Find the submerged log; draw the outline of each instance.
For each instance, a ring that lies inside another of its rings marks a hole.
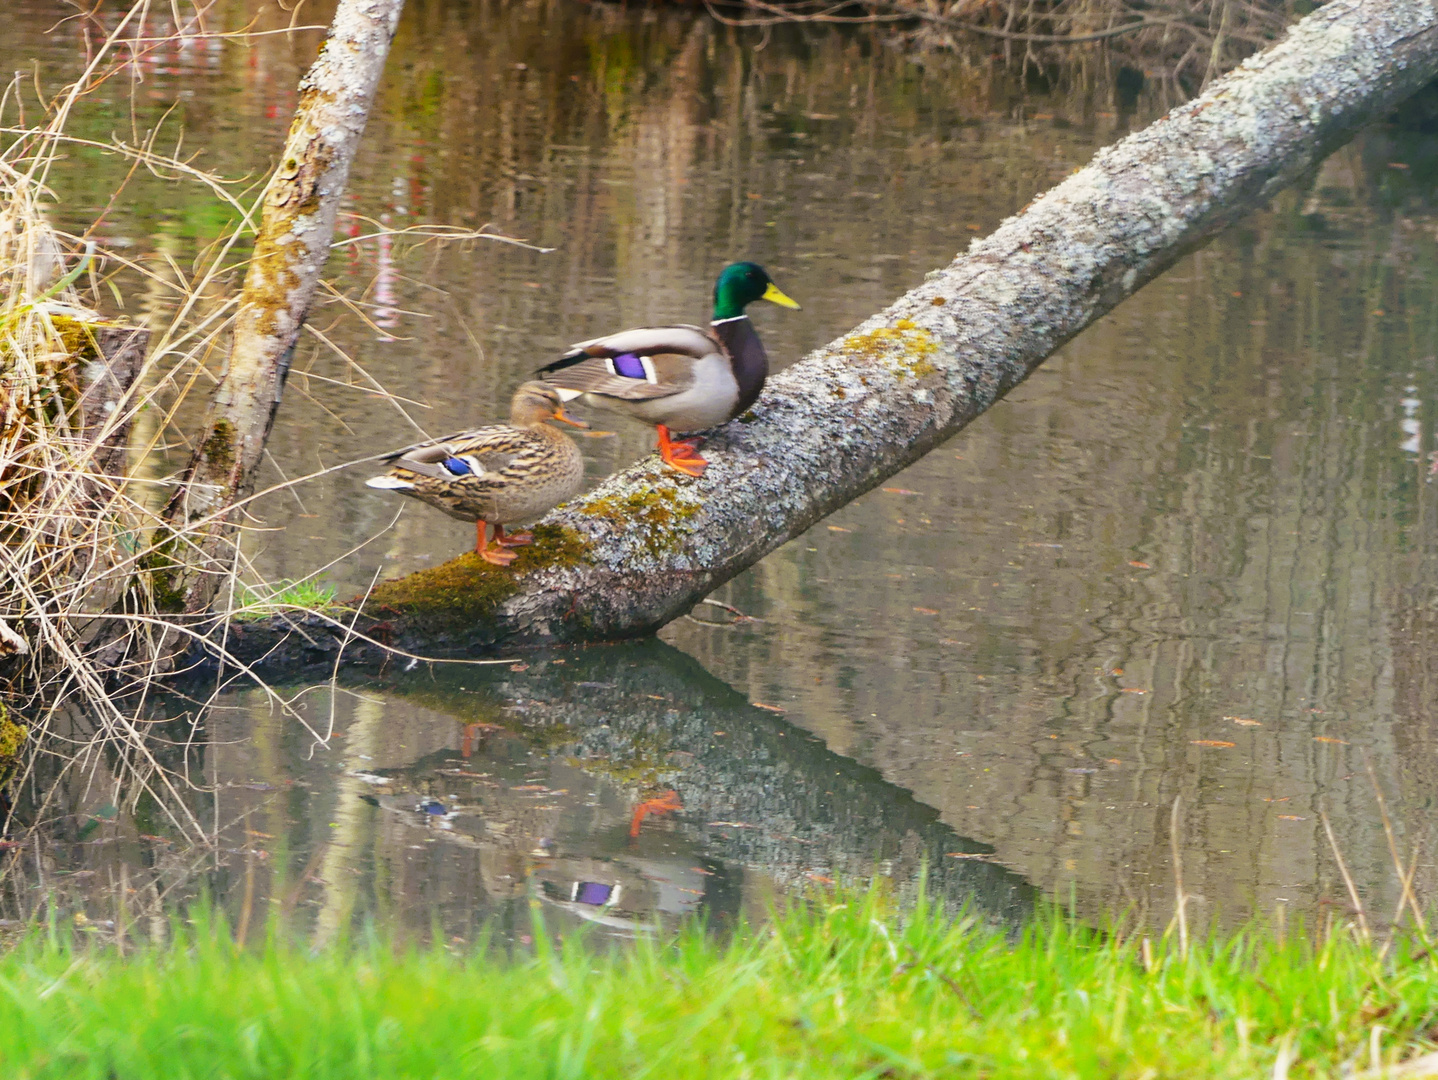
[[[186,613],[206,610],[233,560],[231,503],[250,493],[279,404],[293,349],[314,297],[330,248],[338,209],[399,18],[404,0],[340,0],[326,43],[299,86],[299,102],[279,164],[266,189],[262,219],[240,299],[230,353],[195,452],[165,513],[172,528],[180,537],[169,591],[180,595]]]
[[[771,380],[754,410],[713,434],[703,451],[711,466],[702,479],[679,477],[647,458],[547,518],[513,567],[502,571],[470,555],[376,588],[359,620],[345,614],[343,633],[325,617],[250,626],[228,643],[243,655],[293,661],[333,652],[343,636],[357,655],[374,646],[349,636],[351,627],[377,641],[419,651],[480,648],[500,642],[599,640],[646,634],[685,612],[710,591],[951,437],[1020,382],[1056,349],[1185,254],[1307,172],[1366,123],[1383,115],[1438,74],[1438,8],[1417,0],[1333,0],[1292,28],[1287,38],[1215,83],[1205,94],[1110,148],[885,310]]]

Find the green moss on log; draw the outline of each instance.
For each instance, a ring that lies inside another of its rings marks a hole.
[[[4,704],[0,702],[0,787],[10,779],[22,749],[28,737],[28,728],[12,719],[11,714]]]
[[[535,527],[533,543],[518,550],[516,561],[508,567],[499,567],[482,560],[475,552],[468,552],[439,566],[419,571],[397,580],[382,583],[373,590],[365,604],[366,612],[381,617],[394,614],[439,632],[468,630],[492,623],[495,612],[502,603],[520,591],[524,576],[546,569],[578,565],[589,561],[589,543],[575,531],[562,526],[540,525]]]
[[[185,594],[183,586],[180,582],[185,568],[174,559],[172,554],[179,539],[172,534],[168,539],[157,544],[153,551],[140,557],[136,562],[149,590],[152,604],[157,613],[170,614],[183,612],[185,607]]]
[[[215,472],[228,472],[235,464],[235,433],[232,424],[224,418],[218,418],[204,444],[202,450],[203,457]]]
[[[622,532],[634,528],[642,530],[641,542],[650,555],[657,556],[679,549],[683,540],[682,523],[695,516],[702,505],[697,499],[669,484],[634,489],[626,493],[593,497],[579,504],[578,509],[586,514],[609,522]]]

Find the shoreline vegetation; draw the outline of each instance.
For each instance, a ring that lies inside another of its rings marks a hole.
[[[783,23],[868,25],[891,28],[894,44],[917,53],[938,48],[969,54],[989,50],[1005,63],[1042,78],[1075,79],[1083,84],[1115,77],[1121,96],[1150,80],[1178,101],[1196,94],[1248,56],[1279,41],[1288,26],[1320,7],[1323,0],[1163,0],[1145,3],[1111,0],[862,0],[840,4],[830,0],[702,0],[715,20],[734,27],[770,27]]]
[[[57,926],[30,935],[0,959],[0,1057],[13,1080],[214,1076],[238,1078],[467,1077],[824,1077],[1031,1076],[1182,1077],[1431,1076],[1438,1037],[1438,964],[1417,935],[1373,936],[1334,913],[1318,928],[1257,923],[1184,946],[1174,928],[1155,938],[1121,924],[1099,933],[1050,908],[1016,936],[968,916],[953,917],[924,901],[901,915],[877,889],[814,893],[765,925],[719,940],[699,929],[618,949],[587,938],[553,945],[536,900],[532,943],[508,956],[501,942],[486,938],[423,950],[393,946],[379,935],[313,952],[274,928],[255,950],[236,949],[226,925],[203,912],[161,947],[77,940]]]

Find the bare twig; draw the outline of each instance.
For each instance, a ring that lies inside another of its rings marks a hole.
[[[1371,940],[1371,935],[1362,901],[1344,860],[1326,812],[1320,809],[1319,815],[1333,854],[1355,911],[1360,932],[1365,941]]]

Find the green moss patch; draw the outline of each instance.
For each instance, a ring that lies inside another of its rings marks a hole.
[[[642,488],[623,494],[594,497],[579,504],[580,511],[593,517],[607,521],[622,531],[637,530],[641,532],[640,542],[651,555],[657,556],[677,549],[682,542],[684,531],[679,527],[698,513],[701,503],[671,485]]]
[[[575,531],[561,526],[541,525],[534,528],[534,543],[518,550],[516,561],[507,568],[490,564],[471,551],[445,563],[377,586],[366,601],[366,613],[382,618],[394,613],[438,630],[461,630],[488,625],[500,604],[520,591],[524,575],[557,566],[573,566],[589,561],[587,541]]]
[[[28,736],[28,727],[17,722],[12,718],[8,709],[4,704],[0,702],[0,772],[17,757]]]

